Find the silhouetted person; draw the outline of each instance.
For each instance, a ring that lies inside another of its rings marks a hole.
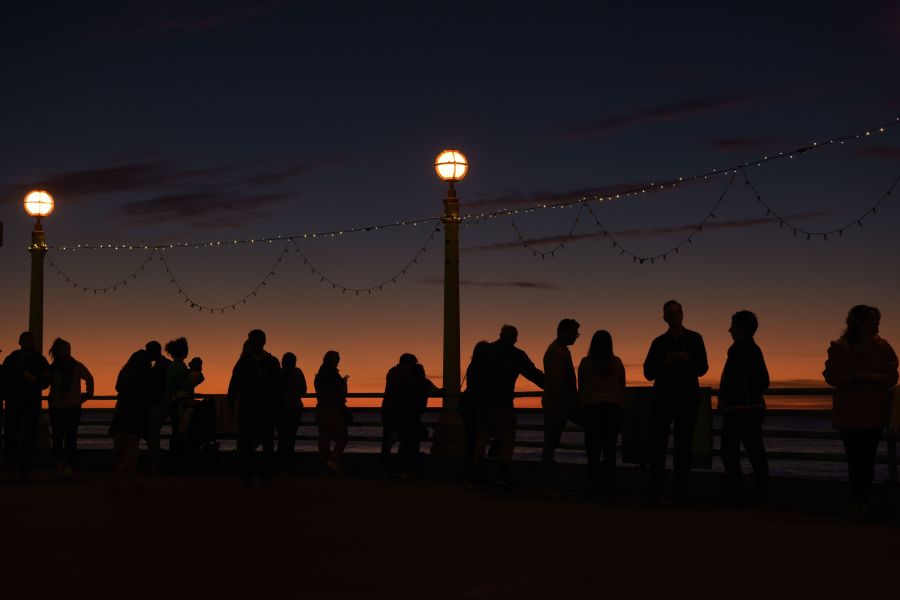
[[[568,346],[573,345],[579,336],[579,323],[573,319],[562,319],[557,326],[557,337],[547,348],[543,360],[545,382],[542,403],[544,419],[544,441],[542,453],[542,462],[545,472],[545,477],[549,480],[553,476],[554,454],[560,442],[563,429],[568,421],[575,417],[578,409],[577,379],[571,355]]]
[[[340,460],[347,443],[348,434],[347,425],[348,410],[346,406],[347,382],[349,376],[341,376],[338,367],[340,356],[338,352],[331,350],[324,355],[322,364],[314,379],[314,385],[317,396],[316,419],[319,435],[319,451],[325,473],[342,474]]]
[[[876,452],[882,432],[888,421],[892,387],[898,383],[898,358],[890,344],[878,335],[881,315],[877,308],[858,304],[850,310],[846,320],[846,330],[838,340],[831,343],[823,374],[826,382],[836,388],[833,394],[833,425],[840,433],[847,457],[849,477],[854,503],[853,512],[855,519],[862,520],[869,511],[869,498],[873,482]]]
[[[285,469],[293,469],[293,456],[298,429],[300,425],[304,406],[302,397],[307,393],[307,383],[302,370],[297,367],[297,358],[295,354],[288,352],[282,356],[282,367],[281,378],[282,400],[277,428],[278,438],[277,455],[279,466]]]
[[[758,319],[754,313],[744,310],[736,313],[732,316],[729,332],[734,342],[728,351],[719,387],[718,408],[722,415],[721,454],[727,477],[730,501],[733,505],[744,506],[746,499],[740,457],[740,446],[744,446],[754,474],[753,505],[763,506],[767,500],[769,481],[769,471],[766,451],[763,443],[762,428],[766,410],[764,395],[770,384],[769,376],[763,354],[753,338],[758,328]]]
[[[169,408],[166,396],[167,374],[171,361],[162,355],[162,345],[157,341],[150,341],[145,345],[145,349],[152,363],[150,379],[151,407],[147,431],[147,442],[146,465],[151,472],[158,472],[160,468],[161,429],[169,412]]]
[[[183,438],[184,430],[181,420],[186,400],[193,398],[194,387],[199,384],[203,377],[202,373],[192,372],[185,362],[189,352],[189,346],[186,338],[180,337],[166,343],[165,352],[171,357],[171,361],[166,371],[164,398],[164,404],[167,408],[165,413],[169,416],[171,423],[171,433],[169,445],[169,468],[174,472],[181,468],[184,455],[184,442]]]
[[[19,349],[9,354],[3,363],[6,405],[5,410],[5,457],[7,471],[18,469],[22,479],[29,477],[33,458],[36,432],[40,414],[42,390],[50,385],[50,368],[46,359],[35,350],[35,339],[31,332],[23,332],[19,338]],[[19,441],[20,433],[22,441],[21,447]]]
[[[56,464],[56,471],[58,476],[71,476],[76,461],[78,427],[80,423],[83,403],[94,394],[94,381],[90,372],[83,364],[72,357],[70,343],[60,338],[56,338],[50,348],[49,353],[52,359],[50,367],[51,380],[48,398],[48,407],[52,432],[52,441]],[[85,389],[83,393],[81,381],[85,381]]]
[[[266,336],[259,329],[250,331],[244,347],[244,352],[234,367],[229,387],[229,402],[233,404],[234,398],[238,399],[238,449],[240,458],[242,485],[247,488],[253,479],[256,448],[261,445],[263,450],[261,472],[262,483],[267,486],[270,482],[274,459],[274,437],[275,423],[281,404],[281,373],[279,361],[265,350]]]
[[[501,329],[497,340],[491,343],[486,353],[487,393],[479,395],[476,399],[476,422],[477,430],[474,457],[476,482],[483,476],[482,467],[489,438],[493,437],[497,442],[499,464],[496,483],[503,487],[512,488],[513,484],[509,479],[509,467],[514,450],[517,421],[514,405],[515,384],[519,376],[523,376],[539,387],[544,387],[545,379],[544,375],[533,363],[524,351],[515,346],[518,339],[518,331],[513,325],[504,325]]]
[[[588,354],[580,363],[578,369],[578,388],[579,404],[584,433],[590,481],[589,495],[596,497],[604,493],[610,499],[616,498],[615,485],[616,451],[618,436],[622,426],[625,388],[625,370],[621,359],[614,355],[611,335],[606,330],[599,330],[592,337]]]
[[[693,433],[700,399],[699,378],[709,370],[704,342],[700,334],[683,327],[683,308],[676,300],[670,300],[663,305],[663,318],[669,329],[653,341],[643,366],[645,378],[654,383],[651,453],[651,487],[648,498],[650,504],[655,504],[663,494],[665,487],[665,472],[670,426],[674,423],[674,499],[679,502],[686,499],[692,460]]]
[[[151,380],[152,361],[149,353],[142,349],[133,353],[118,374],[115,386],[117,397],[115,409],[109,431],[114,440],[114,461],[112,487],[116,491],[124,491],[126,486],[140,487],[134,480],[136,472],[139,453],[139,438],[146,435],[149,424],[151,407],[153,403]]]
[[[396,365],[389,370],[386,376],[386,384],[381,410],[381,418],[383,426],[381,453],[383,475],[390,476],[395,470],[391,462],[391,449],[395,440],[399,440],[398,461],[401,473],[404,478],[410,478],[416,475],[420,446],[425,429],[420,417],[426,411],[428,395],[438,389],[427,379],[424,368],[413,354],[403,353]]]
[[[483,339],[475,345],[465,376],[466,388],[462,394],[458,409],[464,424],[464,483],[468,485],[480,484],[481,474],[476,469],[474,458],[477,430],[477,406],[488,399],[492,393],[492,377],[491,344]]]

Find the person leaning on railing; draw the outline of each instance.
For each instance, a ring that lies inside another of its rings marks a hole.
[[[53,449],[56,461],[56,471],[58,476],[71,476],[76,460],[78,430],[82,413],[82,404],[94,394],[94,379],[89,370],[72,356],[70,342],[57,337],[52,344],[49,352],[52,358],[50,367],[51,381],[48,397],[48,410],[51,422]],[[82,394],[81,381],[85,381],[85,390]]]
[[[888,420],[892,387],[898,383],[898,358],[890,344],[878,335],[881,314],[877,308],[865,305],[857,305],[850,310],[846,320],[847,327],[842,337],[830,344],[823,374],[826,382],[836,388],[833,394],[833,425],[840,433],[847,457],[849,477],[853,496],[853,516],[858,520],[864,519],[869,511],[869,498],[874,478],[875,459],[880,438]]]

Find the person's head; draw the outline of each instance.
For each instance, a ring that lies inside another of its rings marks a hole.
[[[754,336],[758,328],[758,320],[756,316],[753,312],[746,310],[742,310],[734,314],[731,319],[731,324],[729,331],[733,340],[737,340]]]
[[[324,367],[337,368],[340,360],[340,356],[338,352],[333,350],[330,350],[325,353],[322,363]]]
[[[189,368],[194,371],[202,371],[203,362],[200,357],[194,357],[188,364]]]
[[[71,346],[69,342],[61,338],[56,338],[53,342],[49,350],[49,353],[53,362],[61,362],[71,358]]]
[[[187,341],[185,337],[180,337],[168,342],[165,346],[165,351],[175,360],[180,361],[184,361],[188,355],[189,350]]]
[[[557,338],[566,345],[573,345],[579,336],[579,329],[580,325],[575,319],[565,318],[560,321],[557,327]]]
[[[154,341],[146,342],[145,349],[151,361],[156,360],[162,357],[162,346],[159,341]]]
[[[291,352],[286,352],[282,357],[282,367],[286,369],[291,369],[297,366],[297,358],[295,354]]]
[[[590,344],[588,354],[594,361],[607,362],[613,357],[613,343],[611,335],[607,330],[598,330],[593,335]]]
[[[677,329],[682,326],[683,318],[683,309],[680,303],[675,300],[668,300],[663,307],[663,319],[671,329]]]
[[[879,330],[881,314],[879,310],[873,306],[863,305],[857,305],[850,309],[846,321],[847,326],[844,335],[844,337],[848,343],[854,343],[870,339],[878,334]]]
[[[264,332],[259,329],[249,331],[247,341],[248,342],[247,349],[250,353],[261,353],[264,349],[266,342],[266,337]]]
[[[125,368],[135,371],[149,371],[151,368],[152,358],[150,354],[146,349],[136,351],[131,355],[126,363]]]
[[[21,350],[26,351],[33,351],[35,348],[35,337],[29,330],[20,334],[18,342]]]
[[[398,363],[401,366],[411,366],[417,364],[418,360],[416,356],[410,353],[405,353],[400,356]]]
[[[500,341],[511,345],[515,345],[517,341],[518,337],[518,331],[516,327],[508,324],[504,324],[501,328],[499,336]]]
[[[473,349],[472,357],[472,361],[476,362],[479,360],[484,358],[488,353],[490,349],[490,344],[487,340],[482,340],[477,342]]]

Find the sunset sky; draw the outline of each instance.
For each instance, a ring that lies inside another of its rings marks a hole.
[[[446,187],[434,174],[433,160],[442,148],[460,148],[472,162],[468,178],[457,186],[463,214],[572,200],[734,165],[895,120],[900,114],[896,58],[900,52],[900,6],[891,2],[769,3],[415,3],[391,5],[280,1],[164,2],[29,2],[6,6],[0,28],[0,219],[3,223],[0,347],[6,357],[28,323],[29,235],[32,223],[20,204],[28,189],[46,189],[56,198],[56,210],[45,222],[48,244],[157,244],[303,234],[438,216]],[[508,217],[461,229],[461,301],[463,368],[476,341],[495,338],[504,322],[518,326],[521,345],[537,364],[563,316],[580,320],[582,336],[572,351],[577,364],[596,329],[609,329],[632,383],[643,382],[640,368],[652,338],[663,331],[662,304],[673,297],[684,305],[686,326],[703,334],[712,364],[706,383],[717,384],[729,343],[729,315],[746,307],[760,316],[759,341],[776,384],[820,385],[825,352],[852,305],[866,302],[882,309],[882,336],[900,346],[900,257],[897,252],[900,186],[877,212],[838,238],[806,240],[777,225],[738,176],[704,231],[667,261],[639,265],[620,255],[585,217],[564,249],[543,260],[522,247]],[[310,379],[327,349],[339,350],[352,392],[382,391],[385,372],[403,352],[414,352],[440,385],[442,314],[442,237],[393,286],[358,296],[328,287],[291,251],[257,295],[225,314],[191,311],[156,258],[120,291],[88,295],[58,277],[49,260],[86,287],[107,287],[132,273],[150,255],[145,251],[48,252],[44,346],[62,336],[97,377],[97,393],[112,393],[115,375],[130,353],[151,339],[188,338],[191,355],[205,358],[208,392],[222,392],[249,329],[265,329],[273,355],[293,350]],[[785,218],[808,230],[827,230],[855,222],[900,177],[900,126],[866,138],[753,168],[747,172],[759,193]],[[680,242],[707,214],[729,182],[726,176],[593,206],[602,224],[636,254],[656,254]],[[427,241],[433,224],[298,241],[303,253],[329,278],[354,289],[391,279]],[[202,306],[230,305],[258,285],[285,247],[280,243],[167,250],[163,255],[184,292]],[[549,250],[569,231],[578,208],[539,211],[515,218],[522,233],[536,248]]]

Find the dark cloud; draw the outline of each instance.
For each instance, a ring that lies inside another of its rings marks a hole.
[[[695,231],[697,224],[684,224],[651,228],[634,228],[617,230],[609,232],[618,239],[671,234],[686,234]],[[727,221],[710,221],[704,225],[704,231],[738,229],[748,228],[779,223],[778,219],[771,217],[760,217]],[[532,246],[551,245],[576,242],[586,240],[598,240],[605,239],[605,235],[598,231],[574,234],[570,236],[562,235],[526,239],[527,243]],[[465,248],[464,251],[497,251],[523,247],[522,243],[517,240],[506,241]],[[818,211],[814,212],[790,215],[783,218],[787,221],[796,222],[803,221],[833,214],[835,211]]]
[[[18,198],[31,189],[46,189],[52,194],[71,201],[84,200],[110,194],[124,194],[170,190],[180,188],[246,188],[254,189],[279,184],[308,174],[316,170],[350,162],[347,157],[327,157],[315,159],[281,168],[272,168],[269,164],[251,163],[223,165],[201,168],[184,168],[175,161],[151,157],[146,159],[57,173],[3,191],[7,197]]]
[[[576,124],[566,128],[560,132],[562,137],[566,139],[574,139],[597,136],[613,131],[649,122],[673,120],[702,114],[751,103],[758,100],[760,96],[750,93],[729,93],[712,95],[690,99],[628,113],[595,119]]]
[[[90,39],[139,39],[165,35],[181,35],[202,33],[226,28],[237,24],[273,14],[285,6],[294,3],[289,0],[256,0],[249,2],[242,0],[226,0],[199,2],[185,2],[181,0],[157,0],[153,2],[119,2],[96,27],[87,34]]]
[[[484,281],[460,280],[460,286],[488,288],[514,288],[544,290],[561,290],[558,286],[546,282],[521,280],[513,281]],[[430,278],[421,280],[425,283],[435,285],[443,285],[444,280],[436,278]]]
[[[240,183],[252,186],[262,186],[280,183],[305,175],[317,170],[328,167],[344,165],[350,162],[350,158],[343,156],[335,156],[299,163],[283,168],[254,174],[242,180]]]
[[[869,158],[886,158],[893,159],[900,158],[900,147],[880,145],[861,146],[858,150],[858,155]]]
[[[271,194],[247,195],[231,195],[218,191],[200,191],[170,194],[128,203],[121,207],[118,213],[132,222],[141,224],[167,222],[173,222],[192,225],[196,227],[209,228],[226,226],[237,227],[245,224],[248,220],[269,215],[273,212],[276,206],[286,200],[283,196]]]

